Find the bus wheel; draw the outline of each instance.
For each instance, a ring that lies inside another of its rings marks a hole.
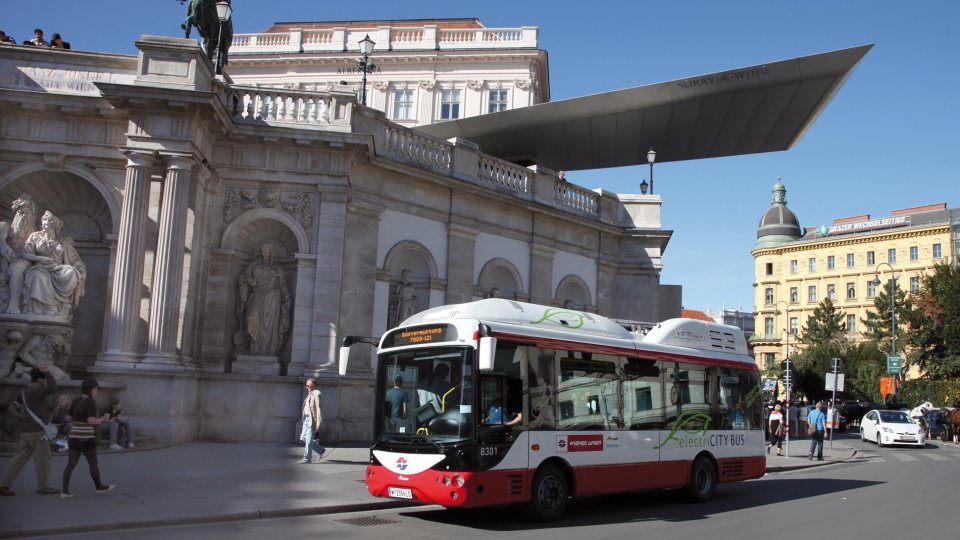
[[[568,503],[569,489],[567,477],[561,469],[554,465],[546,464],[539,468],[534,477],[531,489],[531,497],[524,509],[526,515],[531,519],[542,522],[554,520],[562,515]]]
[[[714,493],[716,485],[716,472],[712,462],[708,458],[700,456],[696,459],[692,466],[690,476],[690,482],[685,491],[686,498],[693,502],[703,502],[711,499]]]

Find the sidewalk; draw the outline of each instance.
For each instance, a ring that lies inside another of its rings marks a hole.
[[[328,450],[320,464],[297,464],[303,448],[293,445],[266,443],[227,443],[196,441],[178,446],[99,452],[103,482],[118,485],[116,492],[95,496],[85,460],[81,459],[70,480],[74,499],[62,500],[56,495],[37,495],[32,461],[24,468],[11,488],[17,494],[12,497],[0,497],[0,538],[233,520],[336,513],[408,506],[408,502],[374,498],[367,493],[363,478],[370,450],[363,444],[346,444]],[[768,457],[767,472],[773,472],[833,463],[851,458],[857,452],[841,441],[835,441],[832,451],[825,445],[825,462],[806,460],[809,440],[791,442],[791,457]],[[59,488],[66,459],[65,454],[54,454],[51,473],[54,486]],[[0,467],[4,467],[12,457],[0,457]]]

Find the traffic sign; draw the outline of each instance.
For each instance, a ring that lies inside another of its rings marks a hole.
[[[889,374],[900,374],[902,369],[902,358],[898,355],[888,355],[887,360],[887,370]]]
[[[830,372],[825,375],[825,391],[834,391],[834,376],[833,372]],[[836,376],[836,391],[840,392],[844,392],[844,374],[838,373]]]
[[[840,358],[836,358],[836,357],[831,359],[831,369],[837,370],[841,369],[843,365],[843,360]]]

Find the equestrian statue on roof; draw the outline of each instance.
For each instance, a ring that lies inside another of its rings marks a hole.
[[[218,51],[215,67],[216,74],[222,73],[222,67],[228,64],[228,51],[233,38],[232,20],[229,18],[221,24],[217,11],[217,3],[223,3],[230,4],[230,0],[183,0],[178,0],[181,4],[188,3],[185,19],[181,27],[185,32],[185,39],[190,37],[191,27],[196,27],[201,38],[204,51],[209,60],[213,62],[214,50]]]

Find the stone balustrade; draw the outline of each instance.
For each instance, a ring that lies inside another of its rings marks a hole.
[[[572,209],[589,214],[597,214],[600,206],[600,194],[580,187],[558,179],[554,185],[557,206]]]
[[[385,134],[382,153],[402,162],[416,166],[422,166],[442,174],[449,174],[451,162],[451,144],[425,136],[413,130],[394,125],[388,124],[384,128]]]
[[[485,155],[479,155],[477,175],[481,182],[519,194],[530,193],[530,170],[502,160]]]
[[[326,29],[292,29],[286,32],[234,34],[229,54],[240,56],[248,54],[316,52],[334,52],[357,51],[358,42],[368,35],[376,44],[375,51],[424,50],[456,50],[538,48],[538,27],[499,28],[441,29],[434,25],[426,25],[417,27],[381,26],[366,29],[338,27]]]
[[[220,86],[220,96],[225,108],[235,122],[280,125],[291,127],[319,129],[345,131],[350,129],[349,111],[353,108],[353,93],[348,90],[336,92],[309,91],[267,87],[228,86],[224,84]]]

